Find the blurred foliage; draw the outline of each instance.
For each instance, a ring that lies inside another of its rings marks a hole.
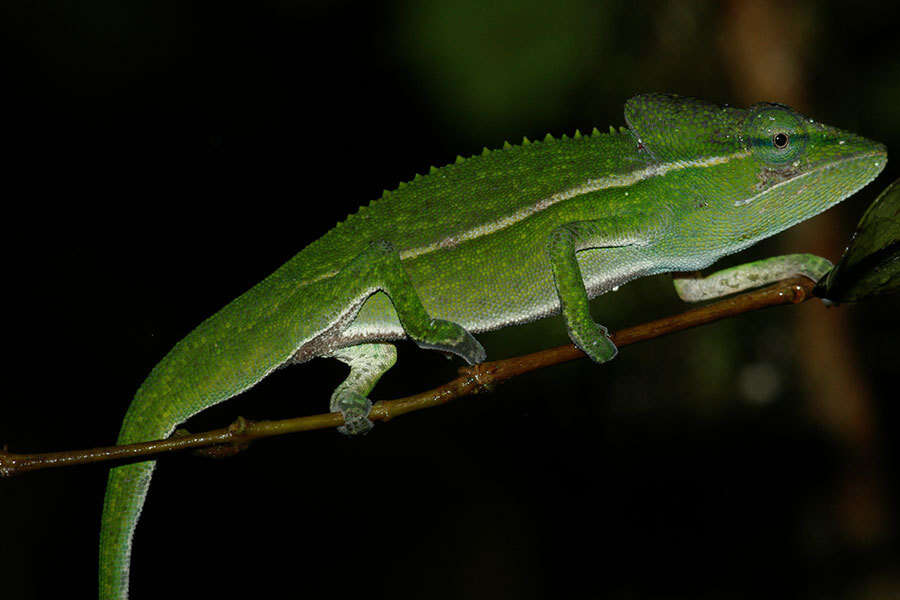
[[[472,0],[449,2],[425,0],[409,3],[397,29],[400,55],[407,59],[447,120],[456,120],[461,112],[473,121],[474,136],[509,131],[511,124],[536,118],[563,118],[573,92],[589,77],[596,57],[607,55],[614,47],[609,10],[598,10],[591,0],[562,0],[552,3],[535,0],[502,0],[495,2]]]
[[[869,297],[898,291],[900,287],[900,180],[896,180],[885,189],[867,209],[856,228],[851,243],[837,264],[818,285],[816,289],[817,295],[838,302],[853,302],[863,300]]]

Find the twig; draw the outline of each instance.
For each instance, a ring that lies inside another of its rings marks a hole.
[[[203,452],[212,455],[230,454],[242,450],[251,440],[290,433],[335,427],[343,424],[343,418],[338,412],[274,421],[248,421],[240,417],[228,427],[197,434],[179,434],[168,439],[128,445],[38,454],[15,454],[0,449],[0,477],[8,477],[39,469],[107,461],[131,462],[162,453],[188,449],[205,448]],[[509,379],[538,369],[584,357],[583,353],[570,344],[518,357],[461,368],[459,377],[435,389],[396,400],[376,402],[369,417],[372,421],[386,421],[407,413],[440,405],[457,398],[481,392]],[[777,305],[802,303],[811,297],[814,282],[801,277],[731,297],[675,315],[621,330],[611,336],[616,345],[620,347],[709,323],[747,312]]]

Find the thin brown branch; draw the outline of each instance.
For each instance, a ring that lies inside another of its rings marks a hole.
[[[38,469],[108,461],[131,462],[167,452],[200,448],[212,455],[229,454],[240,450],[253,440],[290,433],[335,427],[343,424],[343,417],[336,412],[276,421],[248,421],[240,417],[228,427],[197,434],[181,434],[168,439],[137,444],[41,454],[15,454],[0,450],[0,477],[7,477]],[[458,377],[440,387],[415,395],[395,400],[376,402],[370,415],[372,421],[386,421],[403,414],[440,405],[461,397],[478,393],[514,377],[545,367],[584,357],[583,353],[570,344],[518,357],[461,368]],[[611,335],[619,348],[638,342],[706,324],[743,313],[777,305],[801,303],[812,297],[813,282],[805,278],[797,278],[731,297],[675,315],[624,329]]]

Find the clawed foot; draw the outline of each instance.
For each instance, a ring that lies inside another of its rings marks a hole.
[[[619,351],[610,338],[606,328],[596,323],[592,323],[594,326],[588,335],[581,334],[571,329],[569,331],[570,338],[574,344],[592,360],[597,363],[603,363],[608,361],[615,357]]]
[[[438,319],[434,319],[431,324],[431,330],[425,340],[416,339],[416,343],[422,348],[452,353],[460,357],[470,365],[481,363],[486,359],[486,353],[483,347],[466,329],[455,323]]]
[[[338,427],[338,431],[346,435],[352,435],[365,434],[373,428],[374,424],[368,417],[372,407],[371,401],[366,397],[350,392],[346,392],[332,401],[332,411],[341,413],[344,419],[344,425]]]

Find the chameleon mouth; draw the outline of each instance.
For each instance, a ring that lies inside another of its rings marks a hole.
[[[882,149],[874,151],[861,151],[842,158],[823,161],[802,173],[769,186],[763,191],[748,198],[734,201],[736,207],[745,206],[755,202],[762,198],[773,197],[780,191],[782,198],[786,195],[796,195],[798,201],[808,198],[809,182],[817,182],[815,187],[819,190],[818,196],[828,200],[816,204],[823,205],[813,215],[845,199],[872,181],[885,167],[887,160],[887,151]],[[848,172],[847,167],[857,166],[856,172]],[[836,168],[838,177],[830,176]]]

